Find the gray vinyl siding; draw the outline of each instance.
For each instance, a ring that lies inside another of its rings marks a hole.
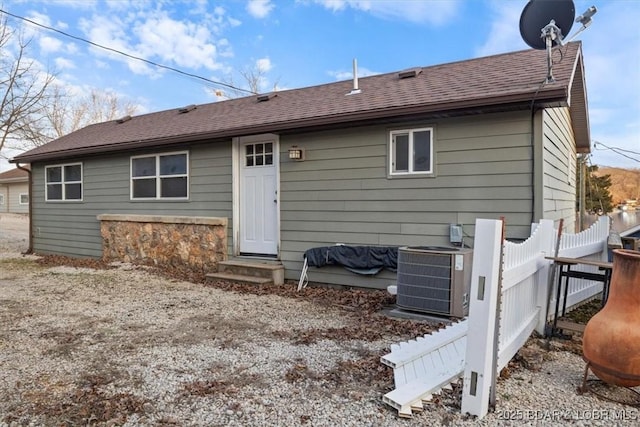
[[[281,194],[281,256],[286,268],[286,279],[299,279],[304,250],[341,243],[352,245],[449,245],[449,223],[463,223],[467,243],[472,245],[476,218],[506,218],[508,238],[522,239],[529,235],[531,216],[531,165],[530,120],[527,112],[419,122],[410,125],[370,127],[281,136],[282,163],[280,180]],[[434,177],[387,177],[389,130],[407,128],[434,127]],[[382,288],[395,282],[395,275],[386,271],[373,278],[355,275],[337,267],[325,267],[309,271],[309,281]],[[289,161],[285,153],[293,144],[306,149],[306,160],[302,162]]]
[[[9,205],[8,202],[8,197],[7,192],[8,194],[8,188],[6,184],[0,184],[0,213],[4,213],[8,212]]]
[[[529,234],[532,212],[532,124],[529,111],[404,123],[280,135],[280,255],[287,279],[298,280],[305,251],[310,248],[337,244],[399,246],[449,245],[449,224],[462,224],[467,245],[472,246],[476,218],[498,219],[505,216],[507,239],[525,239]],[[232,150],[230,141],[152,152],[147,154],[188,150],[190,165],[190,196],[188,201],[130,201],[130,153],[70,160],[51,164],[83,162],[83,202],[44,202],[44,164],[32,164],[34,185],[33,205],[34,250],[38,253],[56,253],[74,256],[101,257],[102,243],[96,216],[100,214],[157,214],[229,218],[228,243],[232,255]],[[567,222],[572,220],[574,198],[570,170],[575,170],[575,153],[566,109],[555,109],[536,116],[536,129],[545,129],[536,139],[536,182],[543,180],[544,189],[536,191],[536,212],[543,212],[546,219],[560,214]],[[388,177],[389,134],[390,130],[432,127],[434,132],[434,176]],[[395,274],[387,271],[373,277],[356,275],[336,266],[310,270],[309,279],[313,282],[380,288],[395,283]],[[288,160],[287,150],[294,145],[305,149],[305,161]]]
[[[0,212],[24,214],[28,214],[29,210],[29,204],[20,204],[20,194],[29,194],[29,189],[28,182],[14,182],[8,183],[0,184],[0,194],[2,194],[4,203],[0,204]]]
[[[33,179],[34,185],[33,198],[34,210],[33,214],[34,248],[35,253],[49,253],[85,257],[102,257],[102,241],[100,233],[100,224],[96,217],[100,214],[138,214],[218,217],[231,218],[232,206],[231,143],[215,143],[187,148],[142,152],[134,154],[152,154],[189,150],[189,200],[175,201],[130,201],[130,153],[80,159],[73,159],[47,164],[33,164]],[[82,162],[83,166],[83,201],[45,202],[44,166],[51,164]],[[232,233],[228,233],[230,247]]]
[[[554,220],[557,224],[560,219],[564,219],[564,228],[566,232],[575,233],[576,177],[576,157],[575,140],[572,129],[570,115],[567,108],[553,108],[544,110],[543,119],[543,181],[542,185],[543,199],[543,218]]]

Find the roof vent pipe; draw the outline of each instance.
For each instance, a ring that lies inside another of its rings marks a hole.
[[[353,60],[353,91],[357,91],[359,90],[358,85],[358,81],[357,64],[357,60],[355,57]]]
[[[361,91],[358,86],[358,82],[357,63],[357,59],[353,58],[353,89],[346,95],[351,95],[360,93]]]

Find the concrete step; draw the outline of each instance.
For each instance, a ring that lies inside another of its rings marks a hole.
[[[284,266],[280,263],[275,261],[265,262],[261,262],[253,260],[243,260],[233,259],[235,260],[222,261],[218,263],[217,273],[223,273],[238,276],[242,276],[268,279],[278,286],[284,283]]]
[[[249,283],[253,284],[262,285],[273,284],[273,280],[270,278],[252,276],[218,272],[219,273],[212,273],[206,274],[206,280],[221,280],[233,282],[238,283]]]

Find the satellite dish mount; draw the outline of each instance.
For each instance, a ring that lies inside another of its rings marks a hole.
[[[548,25],[542,28],[541,32],[542,32],[541,38],[545,39],[545,45],[547,57],[547,63],[548,71],[547,76],[545,82],[547,84],[556,82],[553,76],[552,50],[554,41],[557,44],[562,46],[563,44],[562,30],[556,25],[555,20],[551,19]]]
[[[562,46],[571,41],[580,33],[586,29],[592,22],[591,18],[597,11],[595,6],[590,7],[581,15],[576,18],[575,22],[581,23],[582,27],[568,39],[564,39],[565,35],[569,34],[574,21],[575,11],[573,0],[530,0],[525,7],[520,18],[520,32],[523,39],[529,46],[535,49],[546,49],[548,71],[545,83],[554,83],[553,70],[552,51],[553,47]]]

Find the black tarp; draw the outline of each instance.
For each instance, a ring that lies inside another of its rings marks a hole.
[[[358,246],[336,245],[337,246],[319,247],[310,249],[304,252],[304,256],[307,260],[308,266],[321,267],[328,265],[339,265],[355,273],[362,274],[375,275],[385,268],[395,272],[397,268],[398,247],[362,246]]]

